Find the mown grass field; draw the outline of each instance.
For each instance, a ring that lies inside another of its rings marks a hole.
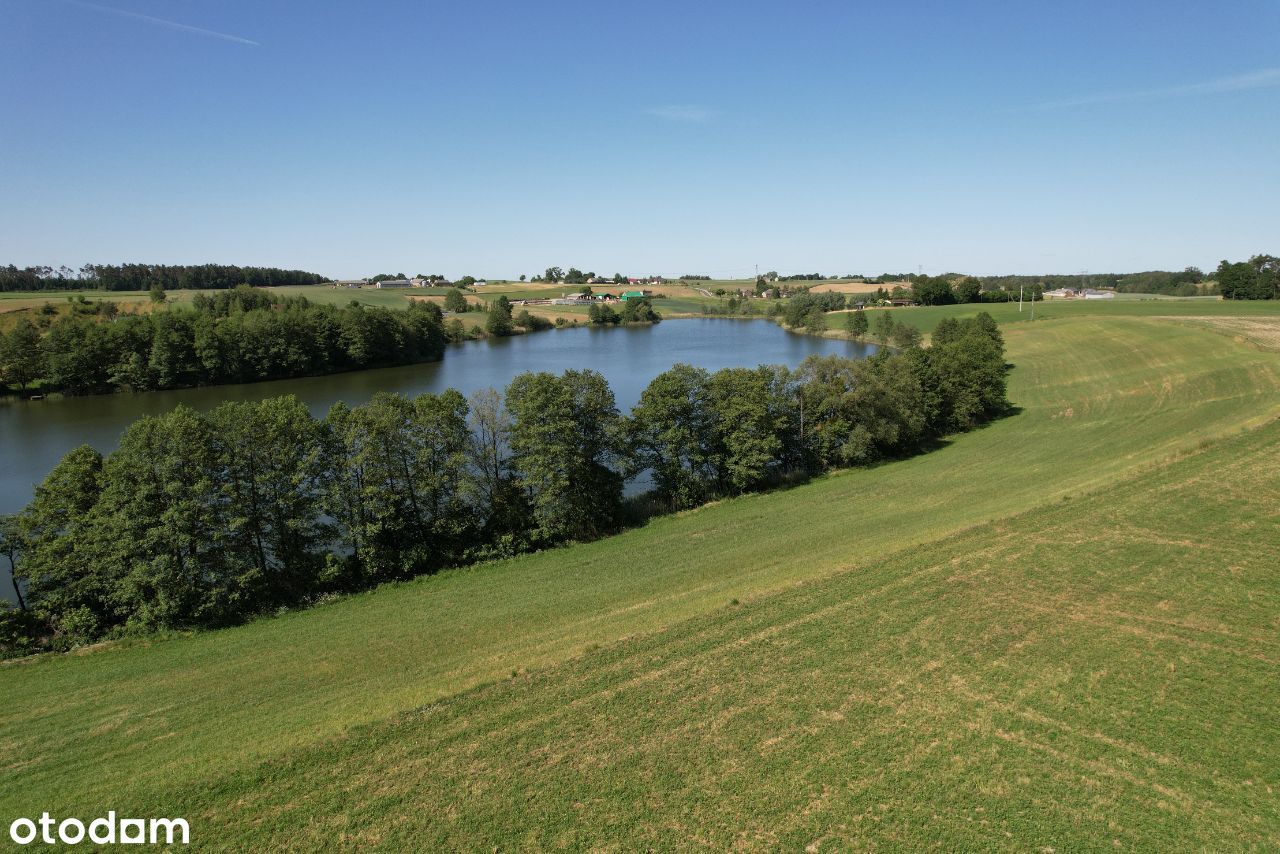
[[[1035,308],[1035,321],[1090,317],[1103,318],[1149,317],[1155,316],[1174,317],[1213,316],[1222,317],[1252,316],[1261,317],[1280,317],[1280,306],[1272,301],[1224,301],[1214,298],[1184,298],[1125,295],[1129,297],[1110,300],[1052,300],[1037,302]],[[1031,303],[1026,301],[1020,311],[1017,303],[986,303],[877,309],[868,309],[873,325],[878,311],[890,311],[896,321],[913,326],[928,334],[944,316],[962,319],[986,311],[1002,325],[1030,322],[1032,318]],[[825,315],[828,329],[843,332],[847,312],[832,312]]]
[[[209,837],[232,845],[306,847],[382,845],[388,849],[774,847],[790,850],[865,847],[959,850],[1217,850],[1279,846],[1280,708],[1274,702],[1279,661],[1280,423],[1268,427],[1051,509],[1032,511],[746,604],[734,606],[401,716],[248,772],[219,776],[174,798],[181,815],[198,816]]]
[[[1276,596],[1280,355],[1191,324],[1116,314],[1007,325],[1014,415],[916,458],[838,474],[794,489],[718,503],[607,540],[438,576],[223,632],[114,647],[0,667],[0,819],[48,811],[90,816],[112,808],[192,817],[195,842],[281,847],[335,844],[667,847],[823,843],[982,847],[1273,847],[1280,843],[1274,686],[1280,683],[1280,611]]]

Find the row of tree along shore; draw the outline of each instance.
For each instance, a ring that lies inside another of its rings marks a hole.
[[[458,316],[446,317],[438,304],[411,300],[404,311],[373,307],[354,302],[344,308],[313,303],[306,299],[243,285],[208,295],[196,293],[189,308],[176,306],[164,311],[122,314],[114,301],[71,300],[68,314],[58,314],[52,304],[33,321],[23,318],[0,337],[0,393],[56,392],[75,395],[130,391],[146,391],[291,378],[439,360],[447,343],[490,336],[499,337],[554,328],[552,322],[524,311],[516,313],[505,295],[483,304],[468,303],[462,291],[454,289],[445,297],[446,308],[458,313],[482,310],[486,315],[468,328]],[[661,319],[647,299],[630,301],[620,312],[595,310],[588,319],[591,324],[652,323]]]
[[[124,390],[145,391],[305,376],[441,359],[446,341],[441,308],[430,303],[413,303],[403,312],[357,305],[341,307],[314,304],[301,296],[284,296],[260,289],[242,286],[210,295],[196,294],[191,307],[143,314],[119,314],[115,302],[72,302],[72,313],[48,318],[44,324],[22,319],[0,339],[0,390],[25,391],[36,385],[42,393],[90,394]]]
[[[649,516],[785,483],[817,473],[925,451],[943,435],[968,429],[1006,411],[1004,346],[995,322],[987,314],[939,326],[928,349],[915,346],[861,360],[812,356],[795,369],[765,366],[716,371],[678,365],[654,378],[629,416],[621,415],[605,378],[591,370],[520,374],[504,392],[486,391],[468,400],[454,390],[411,398],[381,393],[363,406],[336,405],[319,420],[293,397],[224,404],[205,415],[184,407],[135,422],[106,458],[88,446],[73,450],[49,473],[25,511],[0,522],[0,552],[12,560],[18,606],[0,611],[0,646],[8,655],[74,646],[106,637],[229,625],[276,610],[452,567],[609,534]],[[624,501],[624,482],[645,472],[653,491]]]

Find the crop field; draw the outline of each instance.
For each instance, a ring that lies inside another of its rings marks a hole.
[[[881,288],[890,290],[894,287],[894,283],[871,283],[859,281],[838,281],[836,282],[825,282],[814,286],[811,290],[816,293],[833,292],[848,294],[856,294],[873,293]]]
[[[1280,845],[1280,721],[1274,700],[1280,677],[1280,394],[1280,355],[1258,345],[1256,305],[1169,301],[1037,308],[1039,322],[1006,325],[1015,414],[918,457],[832,475],[792,489],[720,502],[603,540],[436,576],[221,632],[120,644],[0,666],[0,815],[97,814],[105,809],[189,817],[196,846],[635,847],[711,846],[1020,848],[1273,848]],[[945,312],[1003,306],[894,310],[929,329]],[[1250,315],[1236,329],[1222,306]]]

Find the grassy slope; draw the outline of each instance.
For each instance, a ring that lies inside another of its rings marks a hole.
[[[1161,321],[1082,319],[1009,328],[1013,399],[1024,411],[930,454],[868,470],[846,472],[788,492],[744,498],[655,522],[621,537],[408,584],[234,630],[0,668],[0,739],[6,757],[0,771],[0,816],[47,808],[87,814],[108,801],[157,803],[170,791],[204,778],[210,761],[223,769],[252,767],[254,763],[526,668],[543,667],[628,635],[652,632],[720,607],[731,599],[764,595],[801,581],[875,563],[888,555],[1065,495],[1101,488],[1128,473],[1277,413],[1280,359],[1211,333]]]
[[[165,804],[200,823],[206,839],[257,848],[383,845],[387,849],[768,847],[841,849],[871,844],[948,850],[1221,849],[1280,847],[1280,709],[1274,702],[1280,657],[1280,421],[1231,439],[1091,496],[963,532],[914,551],[687,621],[543,671],[465,694],[243,774],[221,775]]]
[[[1198,316],[1249,316],[1280,317],[1280,304],[1273,301],[1226,301],[1210,298],[1179,298],[1124,295],[1114,300],[1054,300],[1038,302],[1035,307],[1035,321],[1087,317],[1111,318],[1161,316],[1179,317]],[[966,318],[985,311],[1003,325],[1029,322],[1031,318],[1031,305],[1028,301],[1019,312],[1018,303],[973,304],[889,309],[871,309],[873,324],[875,319],[874,313],[883,310],[891,311],[895,320],[913,326],[928,334],[943,317]],[[846,312],[832,312],[825,315],[828,328],[843,331],[846,318]]]

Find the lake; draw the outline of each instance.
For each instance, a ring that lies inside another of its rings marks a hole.
[[[68,450],[86,443],[105,453],[115,448],[123,430],[141,416],[166,412],[181,403],[205,411],[226,400],[256,400],[293,393],[319,417],[338,399],[356,406],[382,390],[411,395],[454,387],[467,395],[489,386],[502,390],[516,374],[526,371],[560,372],[569,368],[597,370],[607,378],[623,411],[631,409],[650,380],[679,361],[711,370],[765,364],[796,365],[810,354],[868,356],[875,346],[790,333],[767,320],[699,318],[671,320],[652,326],[605,328],[576,327],[488,341],[472,341],[450,346],[442,362],[280,381],[134,394],[116,394],[0,404],[0,514],[17,512],[29,502],[34,484],[40,482]]]

